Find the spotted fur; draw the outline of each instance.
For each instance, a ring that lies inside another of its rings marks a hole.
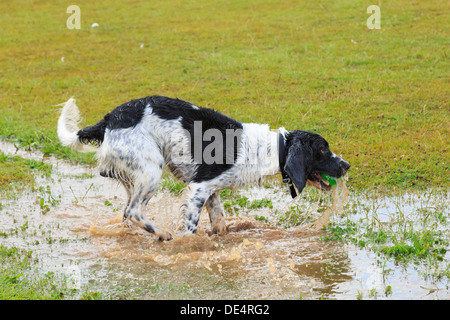
[[[264,177],[280,173],[279,154],[279,134],[283,137],[285,151],[280,156],[286,164],[283,169],[289,174],[300,193],[308,181],[319,187],[328,188],[321,179],[319,173],[325,173],[334,177],[339,177],[345,174],[350,164],[329,151],[328,144],[319,134],[302,131],[286,131],[283,127],[277,132],[271,131],[267,124],[243,123],[208,108],[202,108],[186,101],[158,96],[152,96],[130,101],[117,107],[96,124],[80,130],[78,126],[80,114],[73,98],[65,103],[58,121],[58,135],[62,144],[82,152],[92,151],[92,143],[96,144],[98,163],[101,175],[119,181],[127,192],[128,198],[123,217],[130,220],[147,231],[155,234],[162,240],[171,240],[171,234],[160,229],[145,217],[142,211],[156,190],[161,179],[163,167],[167,166],[176,177],[187,184],[186,192],[187,200],[181,207],[183,228],[185,233],[195,233],[203,206],[208,210],[213,232],[224,234],[226,230],[219,194],[220,190],[227,188],[236,188],[261,181]]]

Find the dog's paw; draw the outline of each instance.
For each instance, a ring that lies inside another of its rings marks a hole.
[[[162,232],[159,236],[158,241],[162,242],[163,241],[169,241],[173,239],[172,235],[168,232]]]
[[[213,233],[215,233],[219,235],[225,235],[227,232],[227,227],[225,223],[224,219],[220,219],[220,220],[213,225],[212,224],[212,229]]]

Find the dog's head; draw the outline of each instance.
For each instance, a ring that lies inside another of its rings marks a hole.
[[[311,184],[320,189],[328,190],[332,187],[322,179],[321,174],[325,174],[334,178],[339,178],[345,175],[350,167],[349,163],[330,151],[328,142],[324,138],[318,134],[305,131],[291,131],[286,134],[286,157],[284,169],[296,186],[300,193],[306,185],[307,181]]]

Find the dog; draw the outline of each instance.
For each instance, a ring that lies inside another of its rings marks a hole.
[[[328,142],[319,134],[297,130],[289,131],[280,127],[277,132],[271,131],[267,124],[243,123],[212,109],[200,107],[186,101],[162,96],[149,96],[122,104],[114,109],[94,125],[79,130],[80,114],[73,97],[64,104],[58,121],[57,132],[61,144],[81,152],[96,152],[101,176],[117,180],[125,187],[128,199],[123,216],[124,221],[128,219],[145,230],[156,235],[160,241],[173,239],[171,234],[159,228],[145,217],[143,210],[159,185],[165,165],[175,176],[186,184],[187,201],[181,206],[183,233],[196,233],[201,211],[206,206],[214,233],[225,234],[227,230],[220,201],[220,190],[227,188],[232,189],[259,182],[265,177],[282,173],[283,180],[290,187],[292,198],[297,195],[296,188],[300,194],[308,182],[319,189],[328,190],[332,187],[320,176],[325,174],[335,178],[343,177],[350,167],[349,163],[330,151]]]

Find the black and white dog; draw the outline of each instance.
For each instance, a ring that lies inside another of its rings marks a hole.
[[[338,178],[346,174],[350,164],[330,151],[327,141],[318,134],[299,130],[287,131],[283,128],[274,133],[266,124],[242,123],[209,108],[202,108],[186,101],[160,96],[152,96],[130,101],[117,107],[96,124],[80,130],[78,126],[80,115],[74,99],[69,99],[64,105],[58,123],[58,136],[62,144],[80,152],[96,151],[101,175],[120,181],[127,191],[128,201],[123,216],[163,240],[172,240],[171,234],[160,229],[144,216],[143,209],[157,189],[165,164],[175,176],[187,184],[187,201],[182,205],[183,229],[185,233],[195,233],[202,209],[206,205],[213,232],[224,234],[226,229],[219,197],[220,189],[235,188],[259,181],[264,177],[281,173],[285,181],[290,184],[292,197],[296,196],[294,184],[300,193],[308,182],[319,188],[327,190],[331,187],[320,177],[321,173]]]

